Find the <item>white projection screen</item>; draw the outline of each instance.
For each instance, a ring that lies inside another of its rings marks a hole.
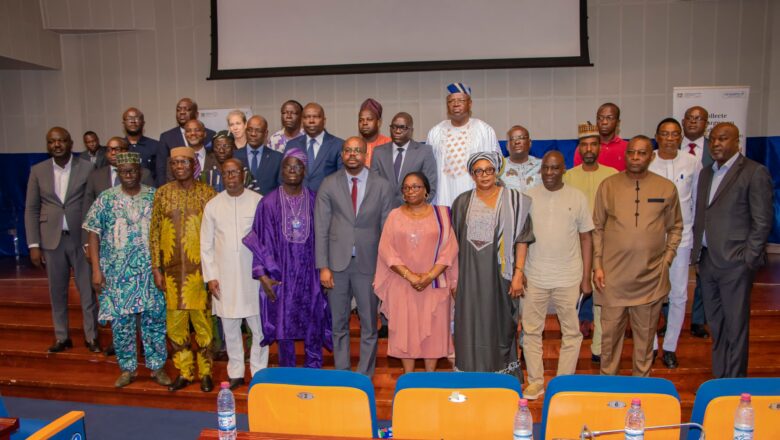
[[[211,0],[212,26],[211,79],[411,71],[528,67],[588,66],[587,0],[247,0]]]

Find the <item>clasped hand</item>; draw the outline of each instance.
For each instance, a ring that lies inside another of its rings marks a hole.
[[[419,273],[410,272],[406,277],[410,284],[415,290],[419,291],[423,291],[433,281],[433,277],[428,273],[421,274]]]

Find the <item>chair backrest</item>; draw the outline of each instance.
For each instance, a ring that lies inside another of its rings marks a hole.
[[[403,375],[397,380],[393,404],[392,424],[394,438],[439,439],[511,438],[514,416],[521,393],[518,380],[511,376],[492,373],[438,372],[434,373],[411,373]]]
[[[750,393],[755,415],[754,439],[780,439],[780,378],[734,378],[730,379],[716,379],[705,382],[698,388],[690,421],[704,425],[707,440],[732,439],[734,419],[739,397],[742,393]],[[688,440],[698,439],[699,431],[689,433]]]
[[[672,382],[665,379],[613,376],[572,375],[557,377],[551,380],[546,390],[542,416],[541,439],[564,438],[578,438],[583,426],[587,425],[590,430],[595,431],[623,429],[625,425],[625,417],[633,398],[641,398],[647,426],[653,426],[680,423],[681,415],[679,396]],[[670,430],[648,431],[644,434],[646,439],[679,439],[679,428]],[[623,434],[598,437],[613,440],[625,438]]]
[[[375,401],[373,384],[368,377],[349,371],[300,368],[266,368],[256,373],[251,381],[248,400],[249,431],[258,431],[287,434],[337,436],[374,437],[377,432]]]

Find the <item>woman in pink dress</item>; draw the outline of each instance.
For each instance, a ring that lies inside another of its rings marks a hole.
[[[374,288],[376,294],[382,301],[381,310],[389,320],[389,334],[388,355],[401,359],[405,373],[413,371],[416,359],[423,358],[426,371],[434,371],[438,359],[450,355],[453,349],[450,325],[452,299],[451,292],[457,284],[457,261],[458,247],[450,221],[448,207],[431,206],[427,201],[431,185],[422,173],[414,172],[406,175],[403,181],[402,190],[405,204],[391,211],[386,220],[380,241]]]

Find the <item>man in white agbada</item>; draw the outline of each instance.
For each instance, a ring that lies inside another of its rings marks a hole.
[[[466,164],[469,157],[474,153],[486,151],[501,151],[494,129],[481,120],[471,117],[471,88],[462,83],[454,83],[447,86],[447,107],[448,119],[441,122],[435,126],[429,131],[426,143],[432,146],[438,169],[438,184],[435,204],[450,206],[458,195],[474,188],[474,182],[467,170]]]
[[[269,348],[259,346],[263,338],[259,310],[259,281],[252,278],[252,253],[241,241],[251,230],[257,206],[262,196],[250,190],[244,190],[245,169],[237,159],[228,159],[223,164],[222,177],[226,189],[206,204],[201,225],[201,251],[202,271],[212,297],[212,311],[221,319],[224,331],[228,360],[227,370],[231,390],[244,383],[245,366],[241,324],[244,319],[252,334],[252,346],[250,354],[250,370],[252,375],[268,365]]]

